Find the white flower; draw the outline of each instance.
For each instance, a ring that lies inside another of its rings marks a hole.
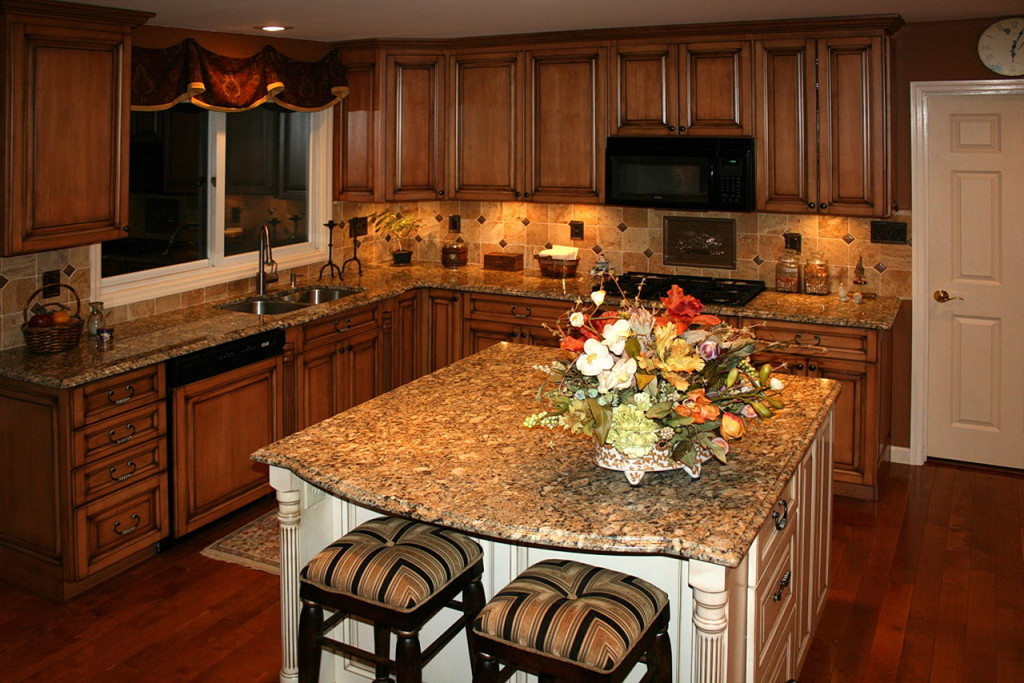
[[[613,354],[618,355],[622,354],[626,341],[631,334],[630,321],[625,319],[619,319],[614,323],[603,328],[602,334],[604,339],[604,343]]]
[[[591,298],[594,304],[598,307],[602,305],[605,299],[606,294],[604,290],[598,290],[591,292]]]
[[[597,375],[599,384],[598,390],[602,393],[629,388],[632,385],[637,368],[637,364],[634,358],[620,359],[610,370],[601,373]]]
[[[570,325],[577,328],[582,326],[585,321],[585,317],[583,313],[579,311],[574,311],[570,314],[569,319]]]
[[[785,383],[781,380],[773,376],[769,380],[769,388],[776,391],[780,391],[786,387]]]
[[[579,356],[576,361],[576,365],[582,374],[588,376],[596,376],[603,372],[612,368],[615,362],[605,345],[595,339],[587,339],[584,345],[584,353]]]

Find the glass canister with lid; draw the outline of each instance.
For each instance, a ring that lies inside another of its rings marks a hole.
[[[815,251],[810,258],[806,260],[803,269],[803,290],[805,294],[826,295],[830,294],[830,286],[828,262],[825,260],[823,252],[819,251]]]
[[[787,252],[777,263],[775,284],[777,292],[798,293],[801,291],[800,282],[800,265],[795,253],[791,252]]]

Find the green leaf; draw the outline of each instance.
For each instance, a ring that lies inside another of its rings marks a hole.
[[[598,399],[588,398],[587,402],[595,422],[594,430],[598,440],[602,444],[606,443],[608,434],[611,427],[612,410],[610,406],[598,404]]]
[[[627,356],[631,358],[635,358],[640,355],[642,349],[638,339],[633,335],[626,340],[624,351]]]
[[[727,463],[726,449],[718,442],[712,441],[709,445],[712,453],[716,458],[724,464],[728,464]]]
[[[672,411],[672,407],[673,405],[671,401],[664,401],[654,405],[646,411],[645,416],[650,419],[660,419],[668,416]]]

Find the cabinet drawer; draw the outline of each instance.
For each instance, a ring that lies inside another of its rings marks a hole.
[[[74,505],[81,505],[132,485],[148,476],[161,472],[166,468],[167,458],[167,440],[161,437],[123,449],[119,452],[80,468],[74,472],[73,479]]]
[[[540,325],[546,323],[552,326],[562,314],[572,306],[571,302],[521,297],[473,294],[468,297],[466,317],[478,320],[493,320],[518,324]]]
[[[165,473],[148,478],[120,491],[78,508],[75,512],[75,533],[77,556],[76,567],[79,580],[146,548],[167,536],[168,504],[167,479]]]
[[[779,640],[792,640],[796,602],[795,581],[801,579],[793,561],[794,546],[791,534],[788,541],[772,562],[765,566],[764,570],[760,573],[755,595],[755,631],[757,659],[761,661],[770,644]]]
[[[367,328],[377,325],[377,305],[372,305],[359,308],[307,324],[304,329],[304,337],[306,344],[318,341],[328,341],[349,333],[362,331]]]
[[[143,404],[166,397],[163,364],[140,369],[91,383],[75,390],[73,396],[74,427],[78,427],[113,416],[122,414]]]
[[[120,450],[127,446],[157,437],[162,437],[166,432],[166,405],[162,402],[150,404],[120,415],[88,425],[75,431],[73,438],[74,447],[73,466],[81,466]]]
[[[774,503],[770,514],[763,524],[757,536],[758,560],[758,568],[767,566],[780,547],[784,546],[792,536],[797,525],[797,519],[799,515],[799,501],[795,493],[794,478],[788,483]]]
[[[761,340],[786,342],[790,346],[774,350],[780,353],[826,357],[874,362],[876,358],[877,333],[870,329],[774,321],[758,321],[747,319],[743,323],[748,326],[754,326],[755,335]]]

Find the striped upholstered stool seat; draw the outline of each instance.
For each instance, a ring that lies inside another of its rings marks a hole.
[[[500,663],[539,674],[542,680],[599,681],[621,681],[646,654],[647,672],[644,681],[667,681],[671,679],[671,648],[667,632],[669,617],[668,597],[664,592],[644,580],[622,573],[568,560],[548,560],[537,563],[522,573],[489,601],[474,621],[473,633],[477,658],[474,681],[502,681],[509,671],[499,673]]]
[[[452,530],[403,519],[384,517],[368,521],[332,543],[313,558],[300,572],[300,595],[303,605],[299,626],[300,682],[318,680],[321,647],[375,663],[377,681],[387,681],[391,670],[395,670],[398,682],[421,681],[421,667],[463,628],[470,634],[472,620],[483,605],[482,572],[482,550],[478,544],[466,536]],[[325,634],[348,616],[356,616],[374,623],[376,650],[372,653],[329,638]],[[430,646],[421,652],[418,634],[423,625],[444,607],[450,607],[464,614]],[[390,659],[390,634],[393,630],[397,635],[395,660]],[[325,621],[323,617],[323,606],[333,611],[334,615]],[[460,592],[463,598],[461,603],[454,599]]]

